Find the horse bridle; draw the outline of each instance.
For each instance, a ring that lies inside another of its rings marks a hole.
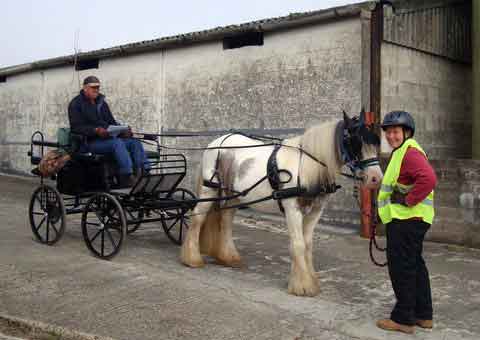
[[[338,141],[339,147],[339,151],[341,159],[350,170],[354,178],[359,179],[356,175],[357,171],[364,170],[369,167],[379,165],[379,158],[375,157],[363,160],[361,158],[361,152],[363,144],[362,137],[358,132],[354,134],[341,120],[337,127],[340,137]],[[353,124],[358,125],[351,130],[359,130],[362,126],[363,122],[355,120]],[[367,132],[372,134],[374,133],[369,131]]]

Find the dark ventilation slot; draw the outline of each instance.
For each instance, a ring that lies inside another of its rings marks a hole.
[[[6,83],[7,81],[7,77],[5,76],[0,76],[0,83]]]
[[[79,71],[81,70],[94,69],[98,69],[99,67],[99,59],[89,59],[87,60],[79,60],[77,61],[75,66],[75,70]]]
[[[263,32],[247,32],[242,34],[228,37],[224,37],[223,42],[223,49],[231,49],[240,48],[246,46],[264,46],[264,37]]]

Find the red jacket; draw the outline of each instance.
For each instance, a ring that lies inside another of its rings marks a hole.
[[[436,186],[437,180],[434,170],[428,161],[428,160],[419,150],[409,147],[402,161],[398,182],[405,185],[413,185],[412,189],[406,196],[405,201],[408,206],[413,206],[423,201],[434,188]]]

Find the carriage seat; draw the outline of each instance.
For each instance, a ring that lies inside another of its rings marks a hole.
[[[73,154],[77,157],[81,157],[85,159],[89,158],[95,161],[100,161],[105,159],[113,161],[113,158],[109,157],[109,155],[101,154],[93,154],[89,152],[80,152],[81,146],[86,144],[86,136],[78,134],[71,132],[70,128],[62,127],[57,130],[57,140],[59,145],[68,146],[68,149],[65,149],[66,152]],[[146,157],[149,159],[159,159],[160,157],[159,152],[150,150],[145,150]]]

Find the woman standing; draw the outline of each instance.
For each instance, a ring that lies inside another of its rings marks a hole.
[[[386,226],[387,244],[387,259],[390,278],[397,302],[394,307],[389,319],[384,319],[377,321],[377,326],[382,329],[413,334],[415,325],[425,328],[433,328],[433,314],[429,274],[426,265],[422,256],[424,236],[432,223],[434,215],[433,199],[436,180],[435,173],[420,145],[413,139],[415,124],[411,115],[404,111],[392,111],[385,116],[382,126],[389,144],[393,149],[382,183],[378,198],[378,210],[381,221]]]

